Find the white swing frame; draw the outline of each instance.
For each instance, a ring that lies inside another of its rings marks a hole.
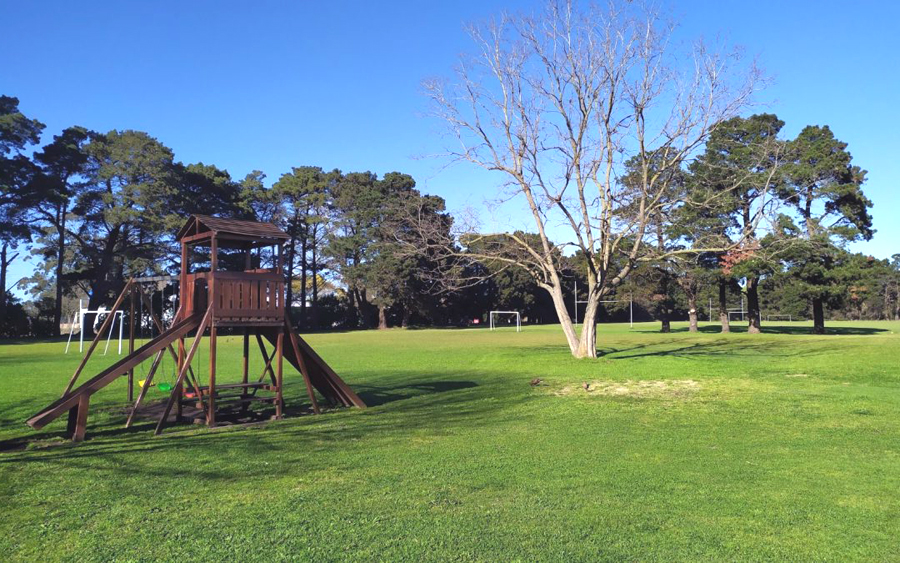
[[[84,318],[86,314],[106,315],[111,314],[109,310],[103,308],[96,310],[91,310],[84,308],[82,299],[79,299],[79,308],[77,312],[73,313],[70,324],[70,330],[64,354],[68,353],[74,333],[77,319],[77,325],[79,328],[79,352],[83,354],[84,334]],[[112,335],[117,322],[119,327],[118,336],[118,355],[122,354],[123,329],[124,325],[124,311],[119,310],[115,313],[110,326],[103,355],[107,354]]]

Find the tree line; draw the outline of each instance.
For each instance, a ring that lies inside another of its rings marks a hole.
[[[345,172],[312,166],[294,167],[267,187],[265,174],[256,170],[239,180],[212,164],[177,162],[172,150],[145,132],[125,130],[100,133],[74,125],[40,146],[44,124],[20,113],[16,97],[0,96],[0,287],[11,289],[7,274],[11,262],[27,252],[39,263],[36,272],[25,281],[33,300],[22,304],[7,290],[0,297],[3,335],[58,335],[77,298],[84,298],[91,310],[110,303],[129,277],[177,273],[179,253],[173,235],[188,215],[198,213],[275,222],[290,235],[284,255],[288,296],[299,325],[307,329],[466,324],[497,308],[520,310],[530,322],[559,322],[558,309],[509,238],[540,244],[539,233],[457,235],[442,198],[419,193],[414,178],[402,173]],[[630,276],[606,297],[632,299],[638,320],[658,319],[666,332],[672,319],[690,318],[692,331],[711,301],[725,331],[729,328],[729,311],[745,300],[751,330],[759,330],[763,310],[816,319],[816,326],[824,326],[824,308],[843,318],[898,318],[900,255],[888,262],[846,252],[842,243],[872,236],[868,202],[860,190],[866,173],[853,165],[848,151],[827,127],[808,127],[793,141],[778,138],[783,124],[775,115],[763,114],[723,121],[711,134],[702,153],[687,166],[670,169],[665,196],[671,204],[648,217],[649,260],[636,261]],[[590,291],[590,266],[583,252],[566,255],[552,243],[559,267],[565,315],[584,318],[585,310],[577,311],[575,284]],[[752,236],[727,249],[730,237],[760,227],[763,216],[774,221],[764,236]],[[622,302],[597,306],[602,318],[625,320]],[[642,167],[630,160],[621,184],[636,184]],[[469,259],[463,263],[448,256],[444,243]],[[626,255],[611,256],[611,267],[621,267]],[[715,240],[720,251],[701,250]]]
[[[238,181],[213,164],[177,162],[172,150],[146,132],[127,130],[101,133],[78,126],[69,127],[40,147],[43,123],[20,112],[17,98],[2,95],[0,102],[0,293],[0,314],[4,335],[58,334],[77,298],[86,299],[89,310],[110,304],[129,277],[177,273],[179,254],[173,236],[189,214],[196,213],[275,222],[290,235],[285,254],[288,295],[300,325],[306,328],[406,325],[412,322],[456,323],[466,311],[421,288],[416,273],[422,259],[393,254],[396,219],[409,206],[436,216],[445,214],[443,199],[419,193],[411,176],[394,171],[379,177],[370,172],[345,172],[312,166],[294,167],[267,187],[265,174],[256,170]],[[34,275],[22,281],[34,299],[20,304],[9,290],[16,284],[6,276],[12,261],[29,253],[39,263]]]

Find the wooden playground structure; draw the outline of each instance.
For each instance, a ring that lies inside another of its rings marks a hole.
[[[193,215],[176,235],[181,245],[181,272],[179,278],[179,305],[169,328],[165,328],[139,286],[143,278],[133,278],[126,283],[60,398],[26,421],[33,429],[40,429],[68,411],[67,435],[74,441],[84,440],[91,396],[120,377],[128,377],[128,401],[135,401],[125,425],[131,427],[166,353],[175,361],[177,375],[155,429],[155,434],[161,434],[174,408],[176,421],[184,421],[184,408],[189,407],[202,413],[198,421],[216,427],[216,410],[226,405],[238,406],[245,413],[252,403],[274,403],[276,420],[283,417],[283,363],[285,359],[302,375],[314,413],[320,412],[316,391],[331,404],[364,408],[365,404],[293,329],[285,299],[285,278],[283,270],[282,247],[289,236],[273,224]],[[128,299],[129,354],[75,389],[75,384],[117,311],[123,310]],[[217,339],[219,330],[226,327],[243,335],[241,382],[217,383]],[[135,350],[135,308],[144,304],[159,334]],[[209,367],[207,385],[202,385],[191,366],[203,337],[208,331]],[[251,379],[249,371],[250,336],[256,340],[265,366],[259,377]],[[254,267],[253,251],[271,247],[275,258],[275,268]],[[220,251],[224,249],[230,251],[231,262],[242,255],[244,264],[242,271],[220,271]],[[191,255],[198,248],[209,248],[208,270],[191,272]],[[152,363],[135,400],[133,396],[135,368],[152,356]],[[185,342],[193,331],[194,337],[188,348]],[[270,352],[265,341],[274,348]]]

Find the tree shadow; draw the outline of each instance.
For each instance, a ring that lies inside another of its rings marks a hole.
[[[845,335],[856,336],[871,335],[886,332],[889,329],[872,327],[850,327],[844,326],[830,327],[826,325],[826,335]],[[762,334],[795,335],[811,335],[816,336],[812,326],[762,325]],[[722,334],[720,325],[704,325],[697,328],[698,332],[704,334]],[[749,331],[747,326],[731,324],[730,329],[731,333],[745,334]],[[653,334],[666,334],[654,329],[638,329],[633,332]],[[677,327],[670,330],[671,334],[690,332],[688,327]]]
[[[743,356],[760,356],[797,357],[818,355],[822,351],[805,347],[801,349],[769,341],[750,342],[723,339],[707,342],[697,342],[689,343],[681,340],[668,342],[673,344],[677,342],[679,346],[669,348],[653,349],[664,343],[641,344],[625,348],[599,348],[598,352],[604,357],[612,359],[630,359],[644,357],[705,357],[709,358]]]

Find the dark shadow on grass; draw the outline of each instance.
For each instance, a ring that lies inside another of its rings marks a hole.
[[[201,440],[204,448],[206,444],[233,441],[232,447],[240,447],[241,439],[219,437],[220,433],[203,431],[205,427],[188,422],[174,423],[173,417],[160,438],[151,436],[156,424],[156,419],[138,416],[132,428],[124,428],[128,405],[105,403],[91,410],[94,415],[105,414],[100,420],[89,418],[86,443],[73,445],[65,436],[65,415],[53,423],[52,430],[43,430],[0,442],[0,464],[34,460],[63,459],[109,453],[126,453],[132,451],[158,450],[182,447],[187,439]],[[467,410],[462,403],[477,397],[467,390],[476,390],[480,385],[474,381],[448,379],[449,373],[418,373],[416,383],[387,386],[358,384],[353,387],[370,408],[415,397],[421,399],[409,407],[397,407],[391,413],[403,412],[404,424],[377,424],[380,413],[376,410],[359,411],[351,408],[329,406],[322,398],[318,397],[323,413],[322,417],[313,415],[302,381],[285,382],[285,419],[309,419],[298,438],[307,439],[319,433],[318,422],[325,423],[336,413],[354,411],[366,416],[365,423],[354,417],[350,420],[356,421],[360,437],[383,426],[385,431],[406,426],[419,427],[443,415],[463,417]],[[232,418],[221,412],[217,412],[217,419],[238,428],[269,420],[274,414],[274,405],[254,406],[254,414],[243,418],[236,412]],[[150,409],[161,406],[164,400],[160,399],[149,404]],[[442,407],[454,405],[449,412]],[[220,434],[235,436],[227,431]],[[355,376],[365,379],[363,373]],[[33,444],[35,449],[26,449]]]
[[[150,436],[152,423],[141,424],[135,431],[138,435],[126,436],[122,428],[111,428],[112,421],[103,421],[100,427],[88,427],[88,441],[80,444],[61,443],[50,448],[9,451],[0,457],[0,465],[35,462],[55,464],[70,470],[83,470],[113,477],[120,475],[139,475],[149,478],[231,481],[242,471],[253,470],[253,464],[265,460],[264,472],[269,476],[292,474],[298,471],[333,470],[329,456],[323,454],[339,449],[366,450],[374,440],[390,440],[409,431],[425,431],[425,436],[455,433],[459,429],[506,422],[521,422],[523,414],[514,410],[516,404],[529,398],[528,386],[484,386],[462,381],[460,385],[446,385],[442,380],[450,374],[433,374],[437,382],[411,385],[413,389],[425,391],[414,401],[385,409],[341,409],[316,416],[305,416],[284,422],[222,432],[192,431],[186,426],[174,427],[161,437]],[[183,456],[184,461],[172,462],[172,458],[147,457],[146,453],[167,453]],[[487,397],[500,398],[504,393],[511,396],[499,402],[481,400]],[[223,463],[196,461],[221,458]],[[239,460],[225,452],[240,452]],[[407,394],[390,391],[386,395]],[[298,406],[289,402],[289,409]]]
[[[441,393],[476,387],[477,383],[470,381],[438,381],[406,384],[394,386],[373,386],[361,385],[357,386],[357,393],[368,406],[372,407],[425,394]]]
[[[677,339],[655,340],[622,348],[610,347],[598,347],[598,359],[604,359],[608,361],[647,357],[656,357],[709,358],[750,356],[789,357],[812,356],[826,352],[830,349],[826,346],[812,347],[807,345],[802,348],[792,346],[790,341],[770,341],[736,340],[725,338],[704,342],[693,342],[678,338]],[[564,345],[530,347],[529,350],[562,353],[568,354],[568,347]]]
[[[818,355],[819,351],[805,347],[801,349],[781,345],[771,342],[736,342],[723,339],[711,342],[679,343],[680,345],[673,348],[667,348],[657,349],[658,343],[634,346],[620,349],[610,348],[598,349],[602,357],[613,359],[629,359],[643,357],[680,357],[711,358],[731,356],[761,356],[796,357]]]
[[[805,335],[815,335],[811,326],[796,326],[770,325],[762,324],[762,334]],[[837,336],[844,335],[856,336],[877,334],[878,333],[887,332],[887,329],[870,327],[826,327],[826,335],[833,335]],[[717,325],[706,325],[698,327],[698,333],[709,334],[721,334],[721,327]],[[731,333],[747,333],[749,328],[745,325],[730,324]],[[645,329],[635,329],[635,333],[662,334],[659,330]],[[680,327],[671,329],[670,333],[689,333],[689,327]]]

